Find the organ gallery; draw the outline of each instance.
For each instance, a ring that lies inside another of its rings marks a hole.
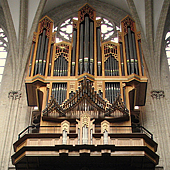
[[[34,169],[89,169],[148,169],[153,170],[158,163],[157,146],[153,139],[153,135],[146,129],[140,125],[140,114],[138,110],[134,109],[137,106],[144,106],[146,97],[147,79],[145,72],[140,33],[136,28],[135,21],[129,15],[121,20],[121,31],[118,32],[118,43],[110,41],[102,41],[101,32],[101,20],[96,18],[96,12],[94,8],[86,4],[78,10],[78,20],[72,20],[73,27],[71,43],[64,41],[56,43],[56,32],[53,32],[53,22],[48,16],[44,16],[39,22],[38,28],[33,37],[27,75],[25,82],[28,104],[29,106],[39,108],[32,111],[32,125],[28,127],[19,134],[18,139],[14,144],[14,153],[11,159],[17,170]]]

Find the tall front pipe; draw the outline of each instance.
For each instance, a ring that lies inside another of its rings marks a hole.
[[[131,74],[130,63],[129,49],[127,37],[127,35],[125,35],[125,41],[126,51],[127,65],[127,70],[129,76]]]
[[[76,54],[76,43],[77,39],[76,36],[77,38],[77,33],[76,29],[73,29],[73,46],[72,59],[72,70],[71,75],[74,76],[75,74],[75,68]]]
[[[32,46],[32,50],[31,55],[29,67],[29,76],[31,76],[32,64],[33,57],[35,45],[35,42],[33,42]]]
[[[101,76],[101,53],[100,49],[101,51],[100,46],[100,42],[101,32],[100,27],[97,27],[97,64],[98,70],[97,68],[98,72],[97,70],[98,74],[98,76]]]
[[[39,37],[38,41],[38,45],[36,54],[36,58],[34,71],[34,75],[38,74],[38,69],[39,59],[41,46],[41,42],[42,34],[40,34]]]
[[[89,61],[90,65],[90,74],[94,75],[93,69],[94,65],[93,61],[94,63],[94,57],[93,59],[94,53],[94,49],[93,51],[94,45],[94,36],[93,38],[94,34],[94,25],[93,21],[90,21],[90,63]]]
[[[48,76],[51,76],[51,72],[52,60],[52,56],[53,48],[54,44],[51,45],[50,54],[49,62],[48,71]]]
[[[135,73],[138,75],[139,74],[138,71],[138,62],[137,57],[136,46],[135,35],[136,34],[132,33],[132,41],[133,45],[134,57]]]
[[[43,30],[41,45],[40,53],[39,60],[38,73],[42,75],[42,68],[43,56],[45,44],[46,34],[45,36],[46,32],[46,29]]]
[[[87,16],[85,16],[85,28],[84,43],[84,72],[89,72],[88,61],[89,63],[89,17]]]
[[[132,35],[131,29],[132,28],[128,27],[128,40],[130,55],[130,60],[131,70],[131,74],[134,73],[134,59],[133,48]]]
[[[42,65],[43,63],[42,70],[42,75],[45,75],[46,61],[48,48],[48,38],[46,37],[45,47],[44,52],[43,58],[43,62]]]
[[[82,22],[80,25],[80,49],[79,62],[79,74],[82,74],[83,72],[83,62],[84,64],[83,59],[83,37],[84,29],[84,25]]]

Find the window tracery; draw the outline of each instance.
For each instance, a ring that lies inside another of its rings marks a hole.
[[[166,44],[165,49],[167,57],[167,58],[169,69],[170,71],[170,31],[168,31],[166,35],[165,40]]]
[[[117,31],[121,29],[114,23],[103,17],[96,17],[96,20],[100,20],[101,22],[101,30],[102,42],[111,40],[109,41],[117,42],[118,40],[117,35]],[[61,24],[60,25],[55,27],[54,30],[55,32],[56,30],[56,41],[57,43],[63,41],[71,42],[73,30],[73,20],[78,20],[78,17],[70,17],[70,18],[66,20]]]
[[[1,28],[0,29],[0,85],[1,87],[1,82],[3,74],[5,64],[7,55],[8,47],[8,40],[6,35],[5,34],[4,30]]]

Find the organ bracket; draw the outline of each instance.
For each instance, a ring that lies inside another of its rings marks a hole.
[[[14,100],[22,98],[21,97],[21,91],[17,90],[19,91],[13,91],[11,90],[8,94],[8,98],[12,98]]]
[[[151,97],[154,98],[159,99],[165,97],[164,91],[162,90],[155,90],[151,91]]]

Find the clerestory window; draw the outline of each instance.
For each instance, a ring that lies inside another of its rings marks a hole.
[[[0,29],[0,86],[1,88],[1,83],[4,70],[5,63],[6,61],[7,53],[8,49],[7,51],[8,47],[8,40],[6,35],[5,34],[3,29],[1,27]]]
[[[114,23],[103,17],[96,17],[96,20],[101,20],[101,33],[102,41],[109,41],[109,40],[117,43],[118,41],[117,35],[117,31],[121,29]],[[56,38],[56,43],[63,41],[71,42],[72,38],[73,26],[72,27],[73,21],[74,20],[78,20],[78,18],[76,17],[70,17],[70,18],[66,20],[60,25],[55,27],[54,30],[54,32],[55,30],[57,35]]]
[[[166,45],[165,49],[168,62],[169,69],[170,71],[170,31],[168,32],[167,33],[165,39]]]

